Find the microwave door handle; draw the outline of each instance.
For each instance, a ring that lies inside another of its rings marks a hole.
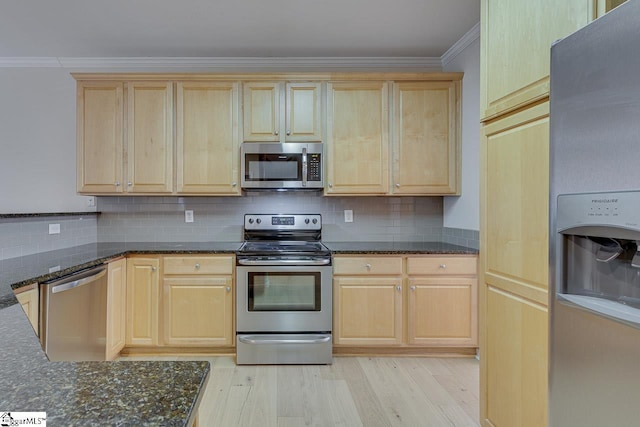
[[[305,187],[307,186],[307,172],[308,168],[307,157],[307,148],[305,147],[306,148],[302,148],[302,186]]]

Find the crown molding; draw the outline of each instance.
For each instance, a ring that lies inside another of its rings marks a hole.
[[[32,68],[58,68],[62,66],[56,57],[0,57],[0,68]]]
[[[450,61],[451,61],[472,43],[480,37],[480,22],[478,22],[453,45],[441,56],[441,63],[443,68],[447,66]]]
[[[311,70],[318,71],[341,70],[434,70],[441,71],[442,67],[441,59],[437,57],[282,57],[265,58],[255,57],[116,57],[92,58],[70,57],[13,57],[11,58],[0,58],[0,67],[55,67],[76,70],[121,70],[194,69],[206,71],[222,70],[226,71],[233,70]]]

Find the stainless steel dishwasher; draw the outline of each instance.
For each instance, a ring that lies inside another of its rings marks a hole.
[[[86,361],[105,360],[106,354],[107,282],[107,266],[100,266],[47,282],[40,284],[41,312],[40,338],[43,349],[51,361]]]

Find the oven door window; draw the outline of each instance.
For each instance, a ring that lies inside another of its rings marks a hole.
[[[302,181],[302,154],[245,154],[245,181]]]
[[[266,311],[321,311],[321,283],[320,272],[301,273],[297,272],[249,272],[248,277],[248,308],[249,312]]]

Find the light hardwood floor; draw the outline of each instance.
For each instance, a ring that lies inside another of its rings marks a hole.
[[[478,426],[479,412],[479,363],[474,358],[449,358],[335,357],[333,365],[236,366],[232,357],[136,357],[126,359],[145,360],[208,360],[211,364],[211,375],[199,409],[199,427],[252,426],[296,427],[305,426],[409,426],[413,427],[424,426]]]

